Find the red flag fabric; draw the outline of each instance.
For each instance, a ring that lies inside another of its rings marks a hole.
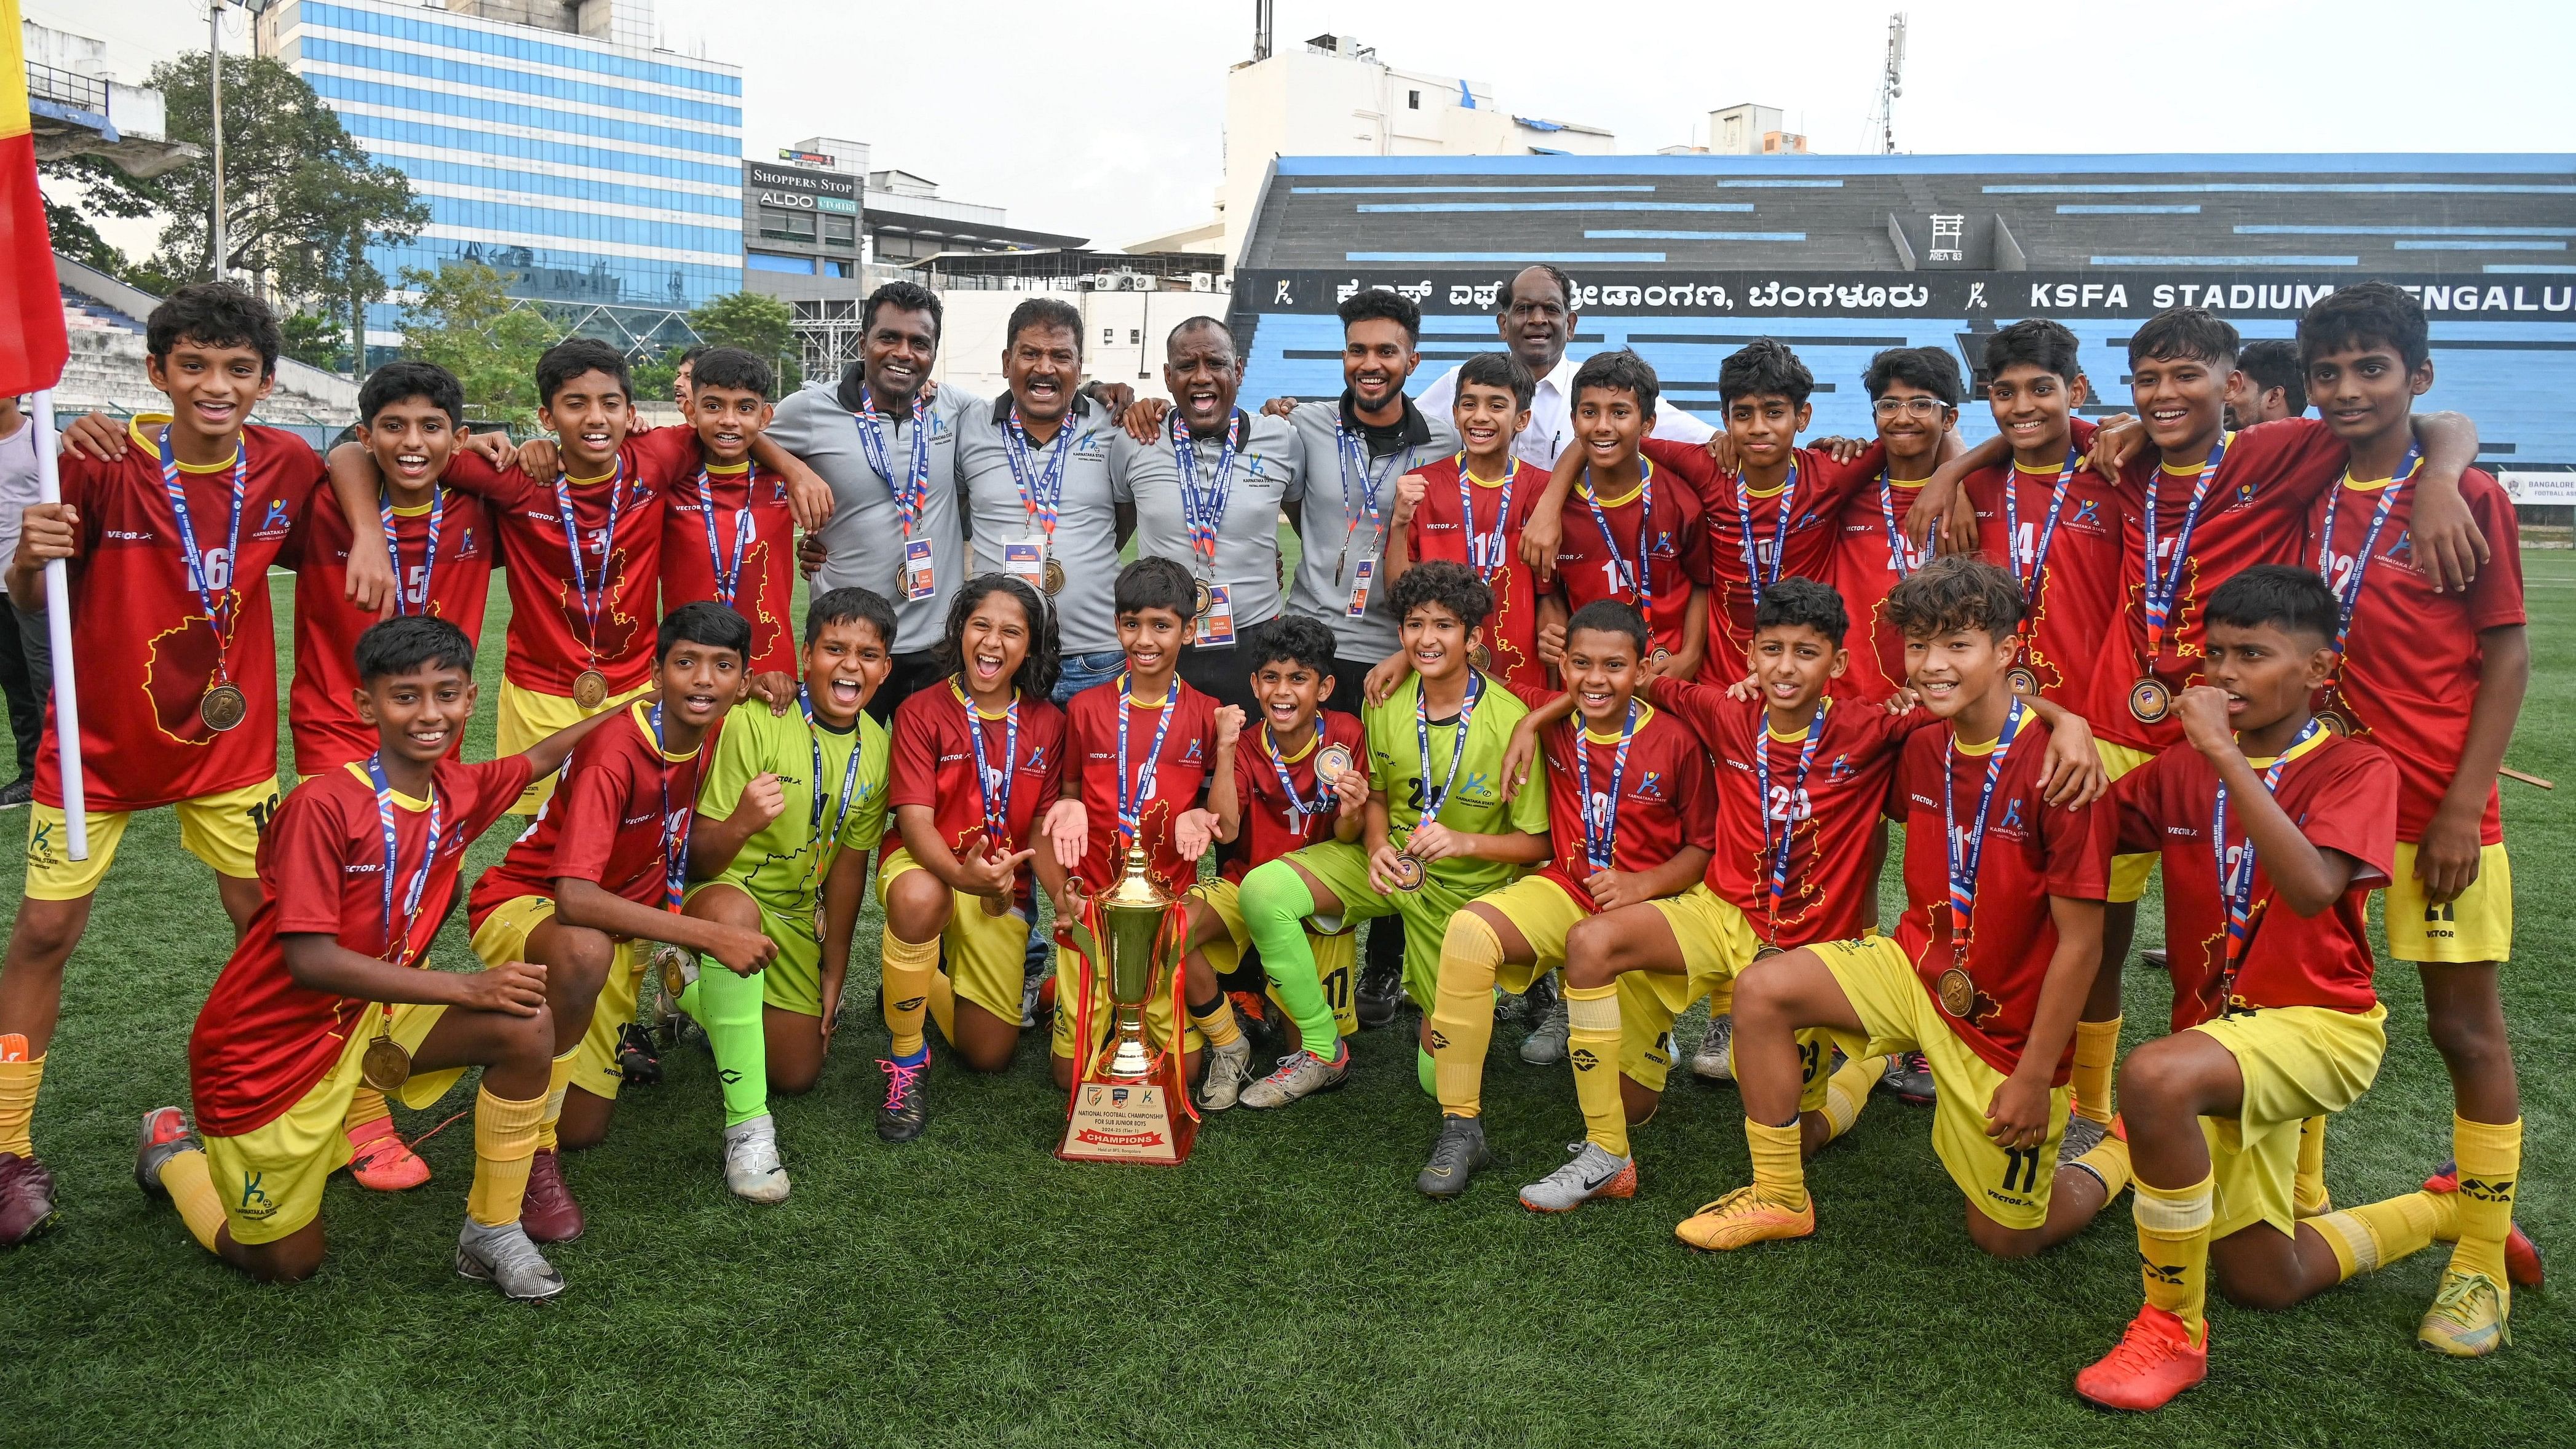
[[[30,119],[19,0],[0,0],[0,393],[19,394],[54,386],[60,379],[69,353],[58,280],[39,185]]]

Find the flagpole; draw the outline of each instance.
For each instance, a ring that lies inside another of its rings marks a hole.
[[[46,605],[51,643],[52,687],[63,811],[66,818],[68,858],[84,862],[88,856],[84,783],[79,749],[81,733],[66,560],[54,559],[45,563]],[[33,439],[37,457],[39,502],[49,505],[61,503],[53,388],[48,387],[33,392]]]

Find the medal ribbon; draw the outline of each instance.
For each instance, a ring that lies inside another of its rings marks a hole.
[[[1481,582],[1487,582],[1507,564],[1504,542],[1517,466],[1509,467],[1500,485],[1494,525],[1489,535],[1475,527],[1473,492],[1467,452],[1462,449],[1455,459],[1461,496],[1462,526],[1467,535],[1468,560]]]
[[[399,872],[398,828],[392,789],[379,752],[368,757],[367,768],[375,793],[383,854],[382,889],[385,942],[380,954],[389,964],[404,965],[429,877],[439,850],[443,833],[443,801],[433,783],[430,792],[427,844],[421,862],[402,892],[403,923],[398,931],[395,926],[396,878]]]
[[[229,678],[226,658],[235,620],[237,592],[229,582],[221,594],[212,586],[202,551],[198,543],[168,428],[161,429],[159,446],[165,491],[171,503],[179,546],[192,583],[216,638],[218,653],[214,674],[218,682]],[[239,528],[247,481],[247,440],[236,439],[225,557],[228,574],[237,567]]]
[[[1953,792],[1954,771],[1945,756],[1943,795],[1954,963],[1964,971],[1974,904],[1974,891],[1993,796],[2013,743],[2028,710],[2017,698],[1988,759],[1972,829],[1963,832],[1956,819]]]
[[[1639,613],[1652,624],[1653,589],[1649,567],[1652,513],[1652,487],[1653,465],[1641,457],[1640,464],[1639,514],[1637,559],[1633,574],[1624,581],[1634,594]],[[1582,492],[1619,573],[1628,574],[1629,566],[1614,537],[1609,520],[1587,473]]]
[[[2175,537],[2171,564],[2160,573],[2157,513],[2162,479],[2152,480],[2145,491],[2144,519],[2145,581],[2143,602],[2147,634],[2146,664],[2151,674],[2161,655],[2161,645],[2187,562],[2190,541],[2233,435],[2222,432],[2195,480],[2181,527]]]
[[[930,421],[928,400],[917,390],[908,412],[913,429],[909,469],[903,482],[895,481],[881,417],[867,388],[862,386],[859,410],[853,415],[867,464],[885,482],[898,509],[903,537],[908,540],[918,523],[927,499],[930,468]]]
[[[1803,789],[1825,728],[1827,704],[1820,700],[1800,748],[1798,764],[1783,811],[1783,829],[1776,849],[1771,843],[1770,830],[1771,812],[1769,791],[1771,742],[1766,714],[1756,743],[1757,787],[1761,796],[1759,805],[1764,831],[1764,850],[1769,859],[1769,914],[1772,930],[1771,944],[1777,945],[1779,909],[1784,898],[1793,844],[1796,803]]]
[[[2024,600],[2023,630],[2028,631],[2043,580],[2043,572],[2070,485],[2081,457],[2070,441],[2067,458],[2051,487],[2050,505],[2030,553],[2024,555],[2018,523],[2018,493],[2021,474],[2017,465],[2005,488],[2008,555]]]
[[[1387,454],[1383,464],[1373,471],[1365,440],[1352,436],[1337,409],[1335,424],[1337,464],[1337,478],[1347,522],[1344,549],[1345,555],[1361,520],[1361,513],[1353,510],[1350,489],[1350,463],[1357,458],[1361,482],[1361,504],[1368,521],[1382,540],[1385,529],[1381,519],[1380,496],[1387,478],[1396,474],[1398,462],[1409,464],[1414,453],[1411,446]]]
[[[407,615],[410,611],[395,514],[389,496],[380,502],[380,520],[385,544],[396,580],[395,607],[397,615]],[[421,587],[421,612],[426,615],[430,609],[431,588],[438,551],[443,513],[443,491],[433,482],[433,497],[428,515],[427,538]]]
[[[662,844],[664,871],[664,908],[674,914],[682,912],[686,870],[690,847],[689,822],[684,819],[676,830],[672,827],[669,800],[670,762],[663,744],[663,706],[657,702],[650,712],[651,734],[658,754],[664,757],[659,762]]]
[[[1878,481],[1878,494],[1889,547],[1889,566],[1901,579],[1913,571],[1908,562],[1909,549],[1893,505],[1892,475],[1884,465]]]
[[[2361,595],[2365,572],[2372,559],[2378,541],[2399,494],[2408,487],[2420,465],[2420,449],[2411,442],[2398,470],[2381,488],[2362,545],[2344,582],[2338,588],[2338,622],[2333,641],[2338,671]],[[2335,490],[2334,503],[2328,507],[2321,533],[2318,560],[2319,573],[2333,587],[2333,542],[2343,491],[2352,482],[2349,468]]]
[[[1229,420],[1212,480],[1202,491],[1197,466],[1197,445],[1183,424],[1178,408],[1171,413],[1169,427],[1178,470],[1180,498],[1191,549],[1205,560],[1211,577],[1215,570],[1217,534],[1227,508],[1233,470],[1243,430],[1243,414],[1238,410]]]
[[[704,509],[702,520],[718,601],[730,608],[735,604],[748,539],[753,532],[751,504],[753,477],[748,469],[744,476],[744,501],[735,511],[735,535],[729,568],[719,551],[719,533],[716,522],[717,504],[708,470],[701,466],[696,480],[699,497]]]
[[[1470,724],[1484,688],[1484,675],[1471,671],[1455,729],[1451,761],[1443,784],[1435,796],[1429,792],[1429,773],[1431,766],[1430,724],[1426,693],[1417,678],[1416,724],[1421,763],[1420,779],[1425,792],[1424,806],[1408,838],[1424,824],[1435,822],[1446,803],[1461,763]]]
[[[1265,721],[1262,730],[1266,755],[1279,781],[1287,802],[1285,813],[1289,827],[1302,838],[1306,834],[1308,816],[1321,814],[1330,807],[1336,791],[1316,772],[1317,795],[1311,804],[1301,796],[1294,784],[1291,773]],[[1325,739],[1319,721],[1316,736],[1309,749],[1320,751]]]
[[[597,589],[593,589],[583,558],[583,550],[567,474],[559,471],[554,486],[559,521],[565,537],[579,603],[584,615],[588,636],[585,641],[591,660],[598,660],[598,616],[609,586],[608,561],[613,548],[624,495],[624,461],[621,453],[611,478],[606,521],[601,552],[601,571]]]
[[[815,829],[814,853],[807,870],[807,892],[818,906],[821,902],[822,879],[849,814],[854,785],[862,766],[864,729],[855,718],[852,723],[852,738],[830,830]],[[811,761],[809,827],[821,827],[824,789],[822,733],[806,687],[799,684],[798,703],[808,730]]]
[[[1019,695],[1016,689],[1005,711],[1004,763],[998,803],[992,784],[992,771],[988,763],[980,712],[970,697],[959,691],[976,765],[986,843],[989,849],[1007,850],[1012,838],[1008,820],[1015,781],[1019,724]]]
[[[1735,476],[1736,509],[1739,520],[1739,540],[1749,586],[1757,604],[1778,579],[1785,560],[1785,542],[1799,480],[1797,459],[1793,452],[1786,480],[1778,498],[1772,544],[1769,577],[1765,578],[1759,562],[1751,511],[1751,493],[1740,470]]]
[[[1637,699],[1629,699],[1620,739],[1615,749],[1608,798],[1597,827],[1589,788],[1591,744],[1586,727],[1579,718],[1574,722],[1578,784],[1581,800],[1584,847],[1588,866],[1595,872],[1611,870],[1615,854],[1615,826],[1626,767],[1641,710]]]
[[[2251,890],[2257,852],[2250,834],[2231,867],[2227,844],[2228,790],[2222,779],[2216,790],[2211,837],[2218,870],[2221,895],[2226,904],[2226,933],[2221,987],[2217,1002],[2223,1010],[2232,998],[2234,982],[2251,935]],[[2275,794],[2279,780],[2288,763],[2321,731],[2321,722],[2311,716],[2297,738],[2264,771],[2260,779],[2266,794]]]
[[[1132,795],[1128,762],[1128,743],[1132,698],[1132,676],[1123,670],[1119,677],[1117,744],[1118,830],[1122,849],[1132,846],[1140,835],[1142,813],[1157,773],[1159,758],[1177,703],[1180,685],[1177,673],[1170,682],[1146,761],[1134,771]]]
[[[1015,403],[1007,423],[1006,458],[1013,473],[1020,499],[1029,518],[1040,528],[1051,554],[1052,540],[1060,515],[1063,476],[1074,438],[1070,415],[1059,420],[1057,437],[1045,451],[1043,463],[1033,469],[1030,460],[1031,446]]]

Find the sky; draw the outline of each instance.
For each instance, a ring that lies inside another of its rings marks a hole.
[[[1903,94],[1894,112],[1898,148],[1913,152],[2576,151],[2576,112],[2564,104],[2566,56],[2576,53],[2576,5],[2562,0],[2168,0],[2157,6],[2066,0],[2048,7],[1902,0],[1910,18]],[[1225,70],[1250,56],[1253,5],[1139,1],[1093,10],[1031,0],[955,0],[940,6],[845,0],[656,0],[665,45],[744,66],[744,154],[755,159],[816,133],[869,142],[873,164],[927,175],[952,199],[1007,206],[1014,224],[1114,246],[1205,221],[1221,175]],[[1865,150],[1892,0],[1796,0],[1788,6],[1674,3],[1595,7],[1513,0],[1441,5],[1279,0],[1276,32],[1282,49],[1320,33],[1352,33],[1399,67],[1471,78],[1509,111],[1608,127],[1628,153],[1702,141],[1707,111],[1746,100],[1779,107],[1819,152]],[[28,18],[108,40],[120,66],[205,43],[203,0],[24,0]],[[230,44],[248,46],[247,17],[229,17]]]

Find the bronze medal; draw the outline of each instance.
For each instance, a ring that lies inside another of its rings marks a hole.
[[[1489,649],[1482,643],[1469,648],[1468,656],[1471,667],[1481,672],[1490,670],[1492,661]]]
[[[2162,722],[2171,711],[2172,692],[2161,682],[2151,677],[2137,679],[2129,694],[2129,708],[2134,718],[2143,723],[2152,725]]]
[[[1671,657],[1671,651],[1658,643],[1651,651],[1650,657],[1651,663],[1659,669],[1668,663]]]
[[[236,685],[227,682],[214,685],[200,700],[200,718],[212,731],[225,732],[241,726],[247,714],[247,701],[242,691]]]
[[[1013,905],[1011,895],[985,895],[979,898],[984,915],[998,918],[1009,913]]]
[[[595,711],[605,703],[609,693],[608,682],[604,674],[595,669],[586,669],[576,678],[572,697],[577,706],[584,711]]]
[[[2029,697],[2038,697],[2042,690],[2035,671],[2026,666],[2016,665],[2008,671],[2007,676],[2010,687],[2017,694]]]
[[[1776,945],[1764,945],[1757,948],[1751,959],[1756,962],[1785,953],[1785,949]]]
[[[2341,713],[2331,710],[2319,712],[2316,717],[2319,725],[2328,733],[2338,736],[2348,736],[2351,731],[2350,724]]]
[[[361,1079],[365,1085],[381,1093],[396,1093],[406,1082],[411,1072],[412,1054],[388,1035],[380,1033],[370,1041],[361,1058]]]
[[[1975,992],[1972,980],[1967,971],[1957,965],[1944,971],[1938,979],[1937,992],[1940,1005],[1945,1012],[1956,1018],[1966,1019],[1974,1008]]]
[[[1059,560],[1050,555],[1045,559],[1042,571],[1042,586],[1045,593],[1050,596],[1060,595],[1066,585],[1067,579],[1066,571]]]
[[[1408,853],[1399,853],[1395,859],[1393,871],[1399,889],[1406,892],[1420,891],[1425,879],[1425,867],[1419,859]]]
[[[1316,755],[1316,773],[1319,783],[1330,786],[1351,769],[1353,762],[1352,752],[1345,746],[1337,744],[1326,744]]]
[[[1204,621],[1212,608],[1213,596],[1209,581],[1203,578],[1193,579],[1193,603],[1194,617]]]
[[[658,948],[653,954],[660,964],[662,985],[674,1002],[683,994],[688,983],[685,974],[687,954],[679,949],[666,944]]]
[[[825,940],[827,930],[826,908],[824,902],[818,898],[814,904],[811,920],[813,936],[819,945]]]

